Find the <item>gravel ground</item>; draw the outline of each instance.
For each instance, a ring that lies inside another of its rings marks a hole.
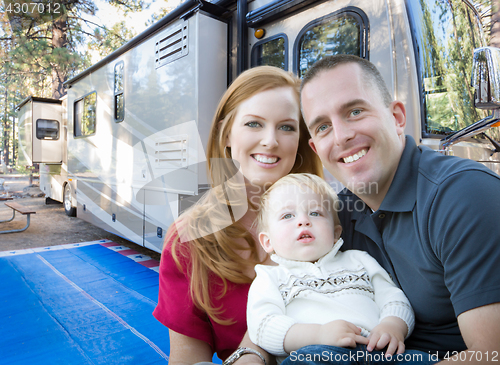
[[[29,186],[29,177],[17,175],[6,175],[0,174],[0,197],[13,197],[13,201],[37,212],[31,215],[31,223],[27,231],[15,233],[0,234],[0,251],[16,250],[65,244],[108,239],[140,252],[153,258],[159,260],[160,254],[105,231],[88,223],[76,217],[67,217],[62,204],[45,204],[45,197],[38,187],[38,183],[36,180]],[[26,224],[26,216],[16,213],[14,220],[9,222],[0,223],[0,230],[22,229]],[[0,221],[12,218],[12,210],[4,205],[4,201],[0,201]]]

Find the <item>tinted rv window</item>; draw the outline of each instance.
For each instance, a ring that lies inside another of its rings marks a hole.
[[[36,135],[37,139],[44,140],[59,140],[59,122],[55,120],[38,119],[36,122]]]
[[[482,33],[479,19],[473,10],[462,1],[456,0],[445,1],[439,0],[407,1],[414,31],[417,54],[417,62],[421,85],[424,92],[423,101],[424,108],[423,135],[448,135],[469,125],[485,117],[487,113],[475,108],[473,101],[474,89],[470,86],[473,55],[474,48],[483,46]]]
[[[124,117],[124,65],[123,61],[116,64],[114,70],[114,117],[116,122],[123,121]]]
[[[74,136],[77,137],[82,136],[86,136],[94,134],[96,130],[96,108],[97,96],[96,92],[94,92],[75,102],[74,107]]]
[[[367,45],[365,40],[367,28],[367,22],[363,13],[359,13],[351,11],[340,11],[317,20],[306,26],[299,36],[297,46],[298,68],[298,74],[301,78],[315,62],[325,56],[339,54],[352,54],[367,58],[366,49]]]
[[[278,67],[284,70],[288,70],[287,64],[286,60],[288,59],[287,54],[287,39],[285,35],[278,35],[258,43],[253,47],[252,52],[252,67],[266,65]]]

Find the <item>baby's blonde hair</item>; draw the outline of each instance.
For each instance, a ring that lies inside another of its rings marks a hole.
[[[339,201],[337,195],[333,189],[325,180],[318,176],[308,173],[296,173],[294,174],[289,174],[281,178],[277,181],[261,196],[260,203],[260,207],[257,218],[257,228],[258,232],[263,232],[267,231],[268,225],[268,218],[267,213],[269,209],[269,202],[272,191],[282,186],[289,185],[294,185],[299,187],[303,190],[307,188],[311,189],[314,193],[319,194],[322,198],[322,202],[326,201],[328,204],[328,210],[331,212],[335,227],[341,224],[337,212],[339,208]]]

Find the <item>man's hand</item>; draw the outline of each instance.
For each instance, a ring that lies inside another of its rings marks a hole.
[[[371,332],[368,338],[369,342],[368,341],[367,351],[381,350],[387,347],[386,356],[393,356],[395,353],[400,354],[405,351],[404,339],[408,331],[406,323],[398,317],[391,316],[389,317],[385,317]]]

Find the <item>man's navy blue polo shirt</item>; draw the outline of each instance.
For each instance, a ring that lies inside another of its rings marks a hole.
[[[357,249],[366,251],[375,257],[404,291],[414,308],[416,319],[416,327],[411,337],[405,342],[407,348],[440,353],[441,358],[448,352],[467,349],[461,336],[456,317],[464,311],[500,301],[500,177],[482,165],[473,161],[450,156],[444,156],[424,146],[417,147],[412,137],[407,136],[405,148],[392,184],[378,211],[373,212],[356,196],[346,189],[338,195],[341,203],[340,217],[343,228],[344,250]]]

